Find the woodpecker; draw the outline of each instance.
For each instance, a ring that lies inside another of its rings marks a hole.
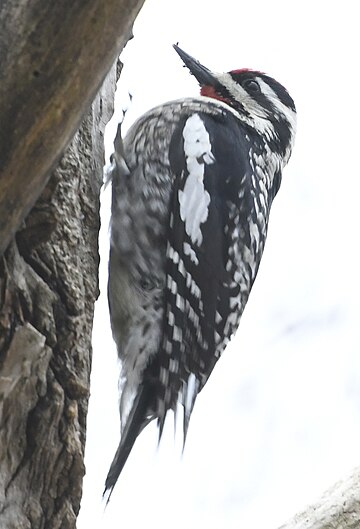
[[[207,381],[215,365],[237,328],[258,270],[266,239],[270,209],[281,182],[282,172],[290,157],[295,137],[296,113],[294,102],[285,88],[271,77],[259,71],[240,69],[224,73],[213,73],[175,44],[174,49],[200,85],[200,96],[171,101],[148,111],[133,124],[123,141],[118,129],[110,173],[112,184],[112,207],[108,294],[112,331],[122,365],[120,406],[121,440],[106,480],[105,489],[110,495],[138,435],[151,420],[157,420],[160,438],[167,412],[183,407],[184,442],[196,397]]]

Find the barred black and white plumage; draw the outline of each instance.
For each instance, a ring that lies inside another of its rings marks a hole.
[[[113,188],[108,296],[113,334],[122,364],[121,424],[121,440],[106,481],[106,490],[112,490],[138,435],[151,420],[157,419],[161,433],[167,412],[181,404],[184,408],[184,440],[195,400],[231,337],[236,330],[258,270],[266,238],[270,207],[280,185],[283,168],[290,156],[295,134],[296,116],[294,103],[285,88],[265,74],[245,69],[222,74],[212,73],[175,45],[176,50],[201,86],[201,96],[169,102],[149,111],[134,124],[123,141],[118,133],[113,154],[111,176]]]

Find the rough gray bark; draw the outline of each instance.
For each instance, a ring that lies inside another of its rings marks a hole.
[[[111,65],[129,38],[133,22],[144,0],[86,0],[49,2],[45,0],[1,0],[0,5],[0,523],[1,529],[74,529],[79,508],[84,467],[83,458],[91,360],[91,334],[94,302],[98,294],[98,266],[99,192],[102,176],[104,127],[111,114],[115,83],[114,67],[79,131],[73,136]],[[50,172],[73,137],[71,145],[49,178]]]
[[[278,529],[360,529],[360,468],[358,468],[347,478],[337,483],[331,488],[323,494],[322,498],[315,504],[310,506],[303,512],[297,515],[290,521]]]
[[[49,172],[62,153],[74,134],[111,66],[129,38],[133,22],[144,0],[55,0],[0,0],[0,257],[8,245],[22,221],[44,188]]]
[[[91,336],[94,302],[98,295],[98,268],[99,192],[102,181],[104,127],[111,115],[116,73],[114,67],[66,153],[61,159],[37,203],[21,226],[0,263],[0,529],[74,529],[79,508],[84,470],[83,461],[91,359]]]

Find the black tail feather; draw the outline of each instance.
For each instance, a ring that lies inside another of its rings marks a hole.
[[[140,386],[139,391],[135,399],[124,429],[122,434],[120,443],[112,463],[106,479],[103,497],[109,490],[109,494],[107,498],[107,504],[109,500],[115,485],[124,466],[132,449],[137,437],[145,427],[153,418],[149,405],[151,401],[151,388],[148,386]]]

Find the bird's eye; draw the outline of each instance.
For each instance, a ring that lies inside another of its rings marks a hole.
[[[257,81],[253,79],[248,79],[243,82],[243,86],[249,93],[253,93],[253,94],[261,92],[260,87]]]

